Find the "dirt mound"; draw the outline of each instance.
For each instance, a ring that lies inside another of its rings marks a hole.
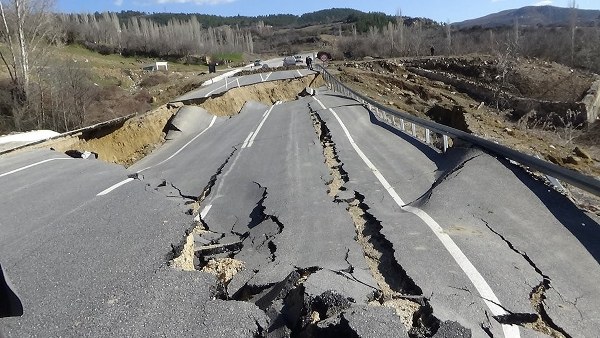
[[[525,153],[536,156],[591,176],[600,177],[600,121],[581,129],[574,128],[575,124],[539,123],[545,120],[535,119],[534,124],[526,118],[515,120],[513,113],[518,107],[503,109],[501,105],[475,98],[450,83],[417,74],[407,69],[419,64],[426,73],[429,68],[449,74],[446,78],[463,79],[480,91],[488,90],[493,93],[498,84],[501,65],[490,57],[478,57],[472,56],[467,58],[395,59],[337,63],[338,70],[334,72],[346,85],[388,107],[421,117],[426,118],[466,131]],[[537,60],[511,59],[511,66],[513,92],[556,100],[569,100],[574,105],[589,88],[595,76],[560,65]],[[507,72],[506,79],[511,77]],[[589,155],[583,157],[582,152]],[[540,111],[544,106],[542,101]]]
[[[430,109],[427,114],[432,120],[436,122],[456,129],[470,133],[471,132],[465,119],[465,112],[463,107],[457,105],[449,109],[439,105],[436,105]]]
[[[267,82],[249,86],[232,89],[220,96],[212,97],[200,102],[195,103],[216,116],[230,116],[238,114],[247,101],[256,101],[264,104],[271,105],[278,101],[286,101],[295,100],[300,92],[307,87],[318,87],[325,84],[323,78],[319,75],[308,76],[297,79]]]
[[[119,124],[83,132],[36,145],[37,148],[52,148],[63,153],[70,150],[90,151],[98,154],[98,158],[104,161],[129,166],[146,156],[165,141],[165,133],[168,129],[167,124],[182,105],[167,104],[142,115],[138,115]],[[247,101],[257,101],[271,106],[275,101],[287,101],[296,99],[298,94],[307,87],[311,86],[315,87],[325,85],[321,75],[317,75],[295,79],[269,82],[233,89],[220,96],[210,98],[197,104],[211,114],[219,116],[229,116],[237,114]]]
[[[467,79],[491,86],[495,89],[506,91],[513,95],[539,100],[551,101],[572,102],[580,101],[585,95],[594,81],[593,74],[570,68],[556,63],[533,59],[511,58],[507,56],[479,56],[462,58],[452,57],[431,58],[410,60],[405,63],[406,66],[416,67],[433,71],[438,71],[452,74],[461,78]]]
[[[91,131],[87,131],[39,145],[46,147],[51,147],[58,151],[65,152],[69,150],[91,151],[98,154],[98,158],[104,161],[129,166],[148,154],[164,141],[163,129],[173,114],[177,111],[177,107],[173,105],[164,105],[152,111],[132,118],[117,126],[110,126]]]

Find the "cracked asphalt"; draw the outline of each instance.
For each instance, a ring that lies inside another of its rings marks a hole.
[[[0,158],[0,183],[4,193],[0,207],[0,261],[24,305],[24,316],[0,318],[0,334],[10,337],[45,336],[108,336],[307,337],[345,336],[350,337],[594,337],[600,324],[600,235],[598,223],[522,169],[474,148],[453,148],[444,155],[379,122],[375,115],[349,99],[320,88],[315,96],[268,106],[250,101],[234,118],[215,118],[200,108],[186,107],[172,121],[166,144],[128,169],[94,160],[73,159],[47,149],[6,155]],[[193,262],[193,271],[182,271],[171,264],[179,256]]]

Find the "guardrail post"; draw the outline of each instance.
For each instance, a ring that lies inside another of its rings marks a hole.
[[[416,126],[415,124],[411,122],[412,134],[413,137],[416,137]]]
[[[448,137],[447,135],[443,135],[443,152],[446,152],[449,146],[449,142]]]
[[[431,143],[430,136],[430,130],[426,128],[425,130],[426,136],[426,143],[429,144]]]
[[[405,131],[405,128],[404,119],[401,119],[401,130],[404,131]]]
[[[396,116],[392,116],[392,123],[394,127],[396,126],[395,117]]]

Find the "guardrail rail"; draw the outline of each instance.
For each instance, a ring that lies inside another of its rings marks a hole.
[[[401,131],[431,146],[436,147],[444,152],[450,147],[460,141],[471,144],[491,153],[517,163],[523,166],[547,175],[550,183],[559,179],[572,185],[600,197],[600,179],[577,172],[520,152],[510,148],[468,133],[428,120],[423,119],[385,106],[363,95],[356,92],[345,85],[321,65],[316,65],[330,89],[355,100],[362,104],[370,111],[377,115],[380,120],[396,128],[400,127]],[[441,138],[441,142],[436,141]]]

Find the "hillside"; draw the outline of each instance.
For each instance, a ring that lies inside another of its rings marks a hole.
[[[226,25],[244,27],[254,27],[260,23],[277,28],[288,27],[302,27],[325,24],[338,23],[354,23],[365,31],[371,26],[384,27],[389,21],[395,21],[395,17],[381,13],[366,13],[359,10],[347,8],[333,8],[302,14],[303,15],[283,14],[276,14],[260,16],[222,16],[192,13],[188,14],[180,13],[148,13],[133,11],[122,11],[115,14],[121,21],[126,22],[133,18],[143,18],[151,20],[160,25],[166,25],[173,20],[180,20],[187,21],[194,17],[205,27],[218,27]],[[102,13],[96,13],[97,20],[101,18]]]
[[[474,19],[453,23],[454,26],[460,29],[475,27],[491,28],[496,27],[513,25],[517,19],[521,26],[535,26],[539,25],[548,26],[565,26],[569,24],[573,15],[573,11],[575,11],[578,26],[593,26],[600,23],[600,10],[587,10],[566,8],[550,6],[528,6],[522,8],[507,10]]]

